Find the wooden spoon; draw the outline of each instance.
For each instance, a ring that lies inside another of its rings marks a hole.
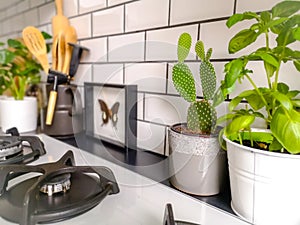
[[[63,67],[62,72],[66,74],[69,74],[70,63],[72,55],[72,51],[73,47],[70,45],[68,44],[71,43],[76,44],[77,40],[77,34],[75,29],[73,26],[69,26],[66,31],[65,36],[65,54]]]
[[[49,68],[50,68],[47,56],[47,50],[45,40],[41,32],[36,28],[32,26],[29,26],[24,29],[22,33],[23,39],[25,44],[29,50],[38,60],[41,64],[45,72],[48,74]]]

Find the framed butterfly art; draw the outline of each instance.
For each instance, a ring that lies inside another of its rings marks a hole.
[[[85,105],[85,110],[86,134],[102,141],[117,145],[125,149],[132,149],[136,150],[137,120],[137,85],[126,85],[95,83],[84,83]]]

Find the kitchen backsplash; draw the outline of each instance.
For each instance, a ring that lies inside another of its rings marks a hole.
[[[218,82],[224,77],[222,73],[224,64],[234,57],[228,54],[227,47],[230,38],[239,29],[237,25],[230,31],[225,25],[226,19],[235,12],[243,12],[249,10],[259,11],[271,8],[278,0],[149,0],[64,0],[64,13],[76,29],[79,37],[80,44],[89,48],[91,52],[84,56],[74,80],[83,96],[83,82],[101,82],[123,84],[138,84],[138,147],[144,149],[167,155],[168,151],[167,130],[169,126],[175,123],[185,121],[187,105],[177,94],[171,81],[171,75],[172,66],[176,61],[176,46],[179,35],[184,32],[190,33],[194,44],[197,39],[204,40],[205,46],[213,48],[212,60],[216,69]],[[51,34],[51,18],[56,14],[54,0],[24,0],[20,3],[0,11],[0,41],[4,41],[9,37],[14,37],[21,34],[22,29],[28,25],[32,25]],[[291,74],[290,79],[294,80],[292,88],[299,88],[300,80],[294,79],[296,71],[288,65],[283,70]],[[193,54],[187,59],[194,73],[198,74],[199,63]],[[260,80],[259,73],[262,69],[261,63],[256,63],[254,72],[255,80]],[[226,102],[218,108],[219,116],[226,112]],[[240,90],[245,88],[246,83],[236,88]],[[261,84],[265,84],[266,80],[261,80]],[[229,99],[233,97],[234,92]]]

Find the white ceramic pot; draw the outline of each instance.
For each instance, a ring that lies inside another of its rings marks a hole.
[[[215,195],[219,193],[223,184],[226,167],[226,152],[221,150],[219,144],[217,135],[213,136],[192,136],[179,133],[171,128],[169,131],[169,146],[170,148],[169,165],[170,181],[173,186],[180,190],[190,194],[205,196]]]
[[[12,127],[16,127],[20,133],[35,131],[37,127],[37,99],[34,97],[25,97],[24,100],[15,100],[11,96],[6,98],[0,99],[0,114],[1,128],[4,132],[8,129]]]
[[[262,225],[268,224],[277,225],[287,224],[292,225],[300,225],[300,220],[299,206],[300,204],[300,181],[299,177],[300,165],[300,155],[293,155],[275,152],[265,151],[239,145],[224,137],[227,147],[229,172],[232,200],[231,205],[234,212],[250,223]],[[258,130],[262,132],[269,132],[265,130]]]

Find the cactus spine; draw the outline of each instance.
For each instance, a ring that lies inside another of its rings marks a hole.
[[[205,53],[204,45],[202,41],[198,41],[195,46],[195,51],[197,55],[201,60],[200,69],[200,77],[203,95],[203,99],[197,101],[195,80],[193,75],[189,67],[184,62],[188,55],[190,51],[192,41],[191,37],[188,33],[184,33],[179,37],[177,53],[178,57],[178,63],[173,67],[172,76],[173,83],[176,89],[183,98],[187,101],[191,103],[188,109],[187,118],[187,126],[189,130],[202,134],[209,134],[214,132],[216,124],[217,114],[215,108],[212,106],[211,101],[213,99],[216,88],[216,76],[214,68],[210,61],[210,59],[212,52],[211,48]]]

